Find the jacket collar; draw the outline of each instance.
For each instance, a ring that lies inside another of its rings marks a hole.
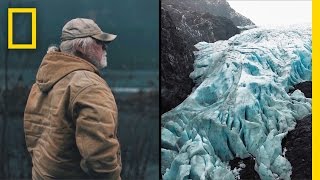
[[[84,70],[93,72],[101,76],[101,75],[98,69],[92,64],[84,59],[78,57],[73,55],[61,52],[51,52],[47,54],[46,54],[42,61],[37,74],[36,77],[36,83],[39,87],[41,91],[46,92],[50,91],[55,84],[61,79],[67,75],[74,71],[80,70]]]

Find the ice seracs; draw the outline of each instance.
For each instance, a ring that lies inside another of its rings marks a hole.
[[[289,161],[283,156],[281,142],[289,130],[294,129],[296,122],[305,116],[311,114],[311,99],[305,97],[301,91],[297,90],[290,94],[288,90],[298,83],[311,80],[311,25],[296,25],[282,28],[257,28],[248,30],[225,41],[218,41],[214,43],[199,42],[196,46],[200,51],[195,52],[196,58],[194,65],[194,70],[190,75],[196,85],[191,95],[182,103],[174,109],[162,115],[161,145],[162,165],[163,179],[236,179],[235,175],[227,163],[236,157],[245,158],[251,156],[255,157],[255,168],[261,179],[290,179],[292,168]]]

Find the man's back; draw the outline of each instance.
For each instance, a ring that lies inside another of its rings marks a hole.
[[[114,179],[120,179],[121,162],[119,144],[116,136],[117,122],[117,109],[115,101],[111,91],[103,79],[99,76],[96,68],[88,62],[78,57],[59,52],[54,52],[46,55],[39,69],[37,76],[36,81],[31,90],[25,111],[24,123],[27,146],[32,158],[33,164],[33,179],[50,178],[79,178],[94,177]]]

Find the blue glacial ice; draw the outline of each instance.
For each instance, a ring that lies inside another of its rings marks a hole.
[[[281,142],[288,132],[294,129],[296,122],[311,113],[311,99],[305,97],[301,91],[296,90],[292,93],[288,93],[289,89],[298,83],[311,80],[311,25],[295,25],[293,26],[272,28],[257,28],[246,31],[227,40],[213,43],[201,42],[195,45],[199,51],[195,52],[196,59],[194,65],[194,71],[189,75],[197,85],[187,99],[174,109],[162,115],[161,144],[162,172],[164,180],[179,179],[236,179],[237,175],[229,166],[229,161],[237,157],[244,158],[251,156],[255,159],[255,168],[261,179],[290,179],[292,168],[290,162],[283,156]]]

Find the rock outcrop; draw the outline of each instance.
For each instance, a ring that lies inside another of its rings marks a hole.
[[[163,3],[162,7],[167,9],[172,19],[174,24],[176,25],[179,32],[187,42],[193,46],[195,44],[202,41],[209,42],[214,42],[218,40],[224,40],[228,39],[234,35],[240,33],[240,30],[236,27],[232,21],[224,17],[220,16],[216,16],[206,12],[200,13],[202,12],[188,10],[185,6],[168,5]]]
[[[240,32],[240,30],[227,18],[206,13],[200,13],[188,10],[184,5],[165,4],[170,1],[163,1],[161,11],[161,92],[161,113],[164,113],[180,104],[191,92],[194,84],[188,75],[193,71],[193,66],[194,58],[193,51],[196,51],[194,44],[201,41],[212,42],[219,40],[225,40]]]
[[[162,4],[173,5],[182,9],[181,7],[189,11],[194,11],[200,13],[209,13],[216,16],[221,16],[225,17],[229,19],[237,26],[255,25],[254,24],[250,19],[249,19],[232,9],[229,4],[226,0],[162,0]]]
[[[194,84],[189,77],[190,72],[193,70],[192,66],[194,57],[192,51],[193,51],[192,46],[185,41],[181,36],[175,25],[172,20],[167,10],[161,7],[161,45],[162,43],[161,52],[161,114],[171,109],[176,106],[184,100],[191,91]]]
[[[286,150],[286,156],[290,162],[292,166],[292,172],[291,179],[311,179],[312,175],[312,115],[309,115],[298,121],[296,126],[294,130],[290,131],[287,135],[283,140],[282,145]],[[306,97],[312,98],[312,81],[306,81],[295,85],[293,91],[297,89],[303,92]]]

